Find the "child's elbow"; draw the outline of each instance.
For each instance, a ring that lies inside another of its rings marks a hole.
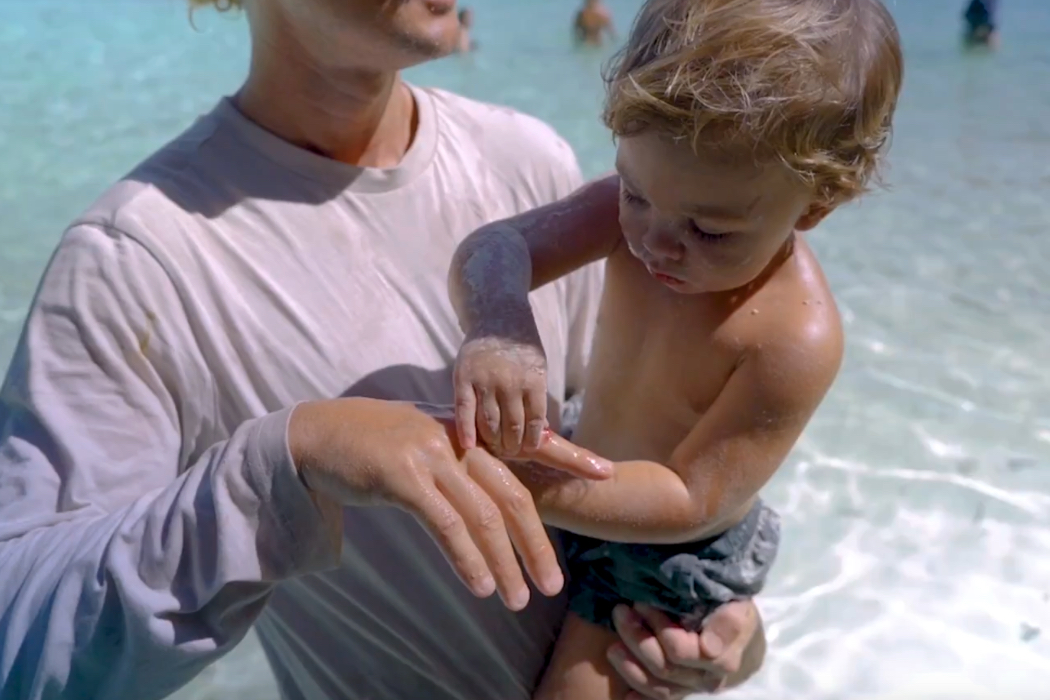
[[[709,537],[717,527],[717,523],[705,513],[702,508],[698,508],[690,501],[676,508],[664,508],[658,533],[653,533],[658,541],[653,544],[679,544],[697,541]]]

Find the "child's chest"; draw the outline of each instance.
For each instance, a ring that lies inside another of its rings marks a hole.
[[[661,286],[632,256],[616,254],[609,259],[597,331],[592,352],[585,405],[576,437],[581,443],[610,458],[666,460],[715,401],[742,355],[744,340],[733,330],[734,325],[703,301],[699,295],[681,295]]]

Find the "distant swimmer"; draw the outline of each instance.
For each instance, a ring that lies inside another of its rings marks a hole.
[[[970,46],[987,46],[993,48],[998,47],[998,31],[997,22],[998,0],[971,0],[964,14],[966,25],[964,40]]]
[[[616,34],[611,14],[601,0],[585,0],[583,7],[576,15],[574,26],[575,39],[578,43],[600,47],[606,34],[610,39],[615,39]]]
[[[456,50],[459,53],[468,53],[474,51],[477,47],[477,43],[472,40],[471,33],[474,19],[473,10],[469,8],[463,8],[459,13],[458,17],[460,26],[458,43]]]

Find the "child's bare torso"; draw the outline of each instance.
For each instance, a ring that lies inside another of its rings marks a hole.
[[[825,279],[809,247],[799,238],[791,255],[750,295],[678,294],[656,280],[623,244],[607,259],[605,283],[587,381],[585,402],[572,441],[612,460],[650,460],[665,464],[721,393],[733,371],[748,352],[785,328],[797,329],[810,323],[822,328],[837,311]],[[749,511],[754,499],[719,518],[707,534],[716,534],[735,524]]]

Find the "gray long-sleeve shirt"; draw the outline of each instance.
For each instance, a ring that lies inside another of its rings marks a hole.
[[[564,611],[564,600],[536,597],[528,610],[515,616],[494,600],[476,601],[460,584],[426,533],[406,513],[380,508],[345,510],[342,559],[329,547],[319,515],[296,475],[285,440],[290,408],[299,401],[349,394],[443,403],[451,399],[450,368],[462,337],[446,295],[447,266],[457,242],[483,223],[552,201],[581,184],[573,152],[549,128],[532,118],[437,91],[415,90],[420,119],[418,136],[400,166],[389,171],[353,168],[293,147],[245,120],[227,100],[107,192],[65,234],[45,274],[0,396],[0,696],[6,700],[57,698],[136,700],[165,697],[241,640],[255,621],[285,698],[472,700],[479,697],[528,698]],[[552,394],[581,384],[602,279],[593,267],[533,294],[549,362]]]

